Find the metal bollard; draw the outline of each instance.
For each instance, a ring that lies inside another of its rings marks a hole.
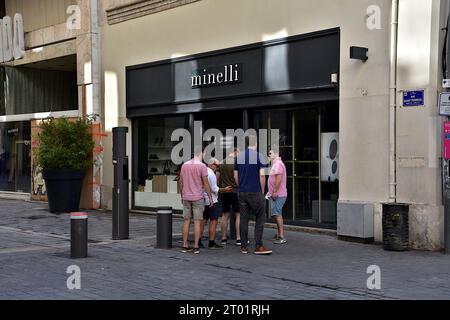
[[[75,213],[71,213],[71,258],[86,258],[88,255],[88,213],[84,212],[77,212]]]
[[[172,212],[173,211],[171,207],[160,207],[157,211],[157,237],[156,248],[163,249],[172,249]]]

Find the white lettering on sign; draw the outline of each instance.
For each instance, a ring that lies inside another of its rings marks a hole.
[[[15,60],[23,58],[25,55],[24,31],[24,29],[23,18],[21,14],[16,13],[14,17],[14,27],[13,46],[14,56]]]
[[[0,20],[0,63],[6,62],[23,58],[25,55],[25,49],[24,32],[23,19],[21,14],[15,14],[13,21],[10,16],[6,16]]]
[[[11,61],[13,57],[12,44],[13,44],[12,39],[12,27],[11,18],[7,16],[3,18],[2,23],[2,38],[3,56],[1,62],[4,62]]]
[[[191,84],[192,88],[197,88],[209,86],[214,86],[235,83],[241,81],[240,70],[240,64],[231,64],[223,67],[217,68],[210,68],[211,70],[205,68],[197,71],[195,75],[191,76]]]

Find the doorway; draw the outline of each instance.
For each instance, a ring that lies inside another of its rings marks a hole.
[[[24,193],[31,193],[31,124],[28,120],[22,122],[10,122],[0,123],[0,191]]]
[[[317,227],[336,229],[337,205],[339,189],[339,154],[338,150],[339,132],[339,111],[338,102],[313,105],[292,107],[281,110],[270,109],[254,111],[251,118],[254,122],[250,125],[256,129],[279,129],[280,145],[280,154],[286,166],[288,177],[287,181],[288,197],[283,210],[283,216],[287,224],[294,224]],[[271,136],[267,145],[271,145]]]

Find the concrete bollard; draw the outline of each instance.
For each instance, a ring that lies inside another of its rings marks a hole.
[[[88,255],[88,213],[84,212],[77,212],[75,213],[71,213],[71,258],[86,258]]]
[[[172,219],[173,211],[171,207],[160,207],[157,211],[157,237],[156,248],[163,249],[172,249]]]

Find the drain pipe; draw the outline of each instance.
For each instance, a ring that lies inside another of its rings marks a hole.
[[[392,0],[390,43],[390,81],[389,114],[389,203],[395,203],[397,199],[396,186],[397,188],[396,169],[396,119],[397,97],[397,59],[398,37],[398,22],[399,0]]]

